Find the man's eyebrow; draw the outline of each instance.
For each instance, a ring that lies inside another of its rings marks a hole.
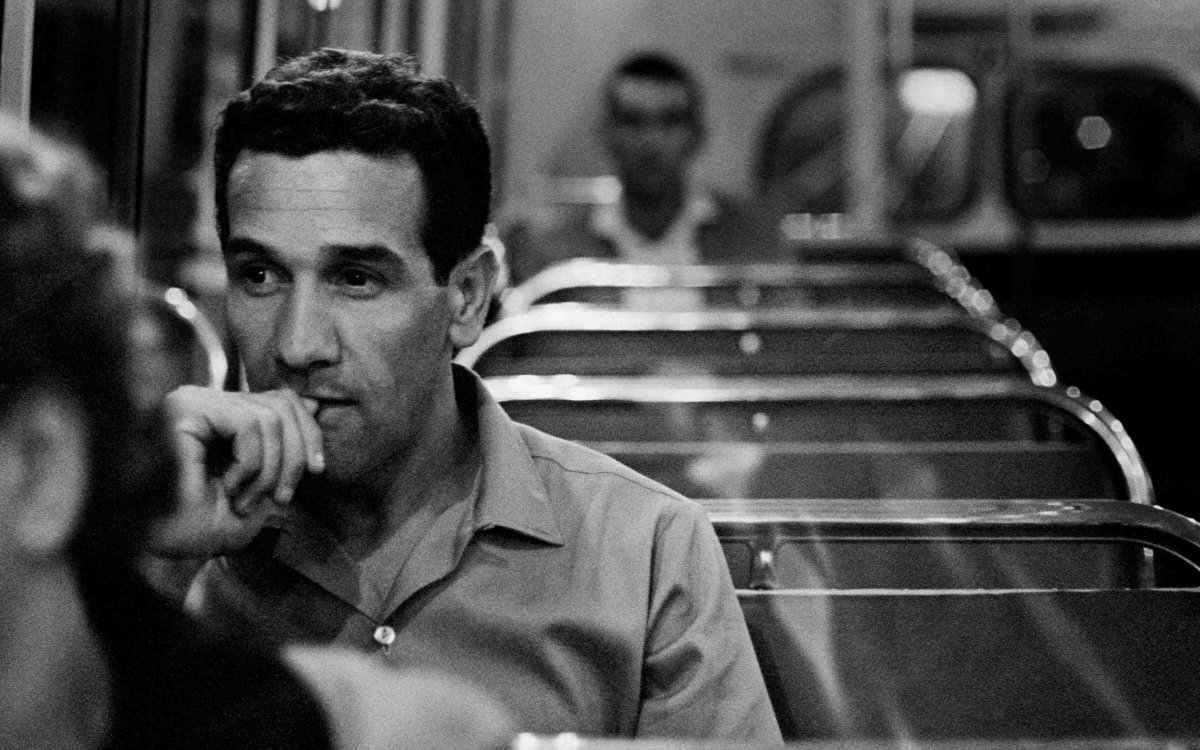
[[[223,256],[240,255],[252,255],[267,256],[272,255],[271,250],[266,246],[252,239],[235,237],[227,240],[222,249]]]
[[[366,263],[390,263],[403,262],[403,260],[396,252],[384,245],[380,244],[354,245],[350,244],[332,244],[322,246],[323,253],[339,260]]]

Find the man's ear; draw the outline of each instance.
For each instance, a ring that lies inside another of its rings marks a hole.
[[[86,500],[89,468],[86,421],[79,406],[58,389],[40,388],[29,392],[13,405],[0,426],[0,501],[4,507],[0,521],[8,525],[3,536],[16,547],[15,553],[31,558],[53,558],[65,553]]]
[[[449,336],[455,351],[471,345],[477,340],[483,328],[491,302],[498,274],[499,262],[493,249],[485,243],[457,264],[451,272],[448,283],[450,294],[451,315]]]

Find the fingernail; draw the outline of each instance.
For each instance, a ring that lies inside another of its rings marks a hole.
[[[290,502],[294,494],[294,489],[289,486],[278,487],[275,494],[276,502],[280,504],[286,504]]]
[[[313,455],[311,470],[315,473],[320,473],[324,471],[325,467],[325,459],[322,452],[319,452]]]
[[[314,415],[319,408],[319,404],[316,400],[308,398],[302,398],[301,401],[303,405],[310,415]]]

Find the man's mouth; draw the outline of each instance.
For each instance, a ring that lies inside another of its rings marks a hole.
[[[331,397],[312,395],[306,395],[305,398],[311,399],[317,403],[317,409],[313,416],[318,423],[321,423],[324,416],[336,414],[339,410],[353,406],[355,402],[350,399],[338,397]]]

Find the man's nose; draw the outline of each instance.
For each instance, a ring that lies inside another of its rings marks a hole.
[[[327,301],[322,298],[318,289],[297,285],[287,301],[277,322],[276,339],[276,355],[281,364],[291,370],[302,371],[336,362],[339,346],[336,328]]]

